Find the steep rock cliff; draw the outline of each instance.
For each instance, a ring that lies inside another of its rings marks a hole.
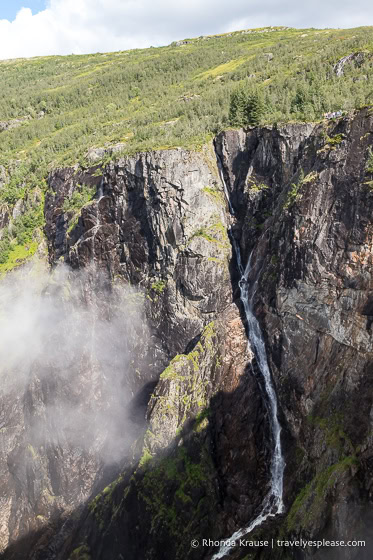
[[[246,254],[253,250],[252,280],[259,278],[256,300],[257,314],[262,323],[282,411],[282,423],[286,430],[287,468],[285,479],[285,495],[289,511],[281,527],[281,535],[350,540],[362,537],[371,543],[364,549],[324,549],[316,554],[310,550],[305,553],[320,558],[366,558],[372,551],[372,394],[373,350],[371,305],[373,293],[373,230],[372,223],[373,195],[371,179],[367,164],[372,143],[373,121],[370,110],[363,110],[352,119],[348,118],[327,125],[289,125],[283,129],[253,130],[247,134],[231,131],[218,138],[217,145],[226,166],[226,177],[235,200],[241,226],[238,235]]]
[[[42,536],[37,546],[10,547],[5,558],[111,559],[116,558],[211,558],[212,546],[190,548],[191,539],[225,539],[256,516],[268,486],[272,442],[257,363],[247,346],[238,296],[238,274],[226,230],[239,242],[245,262],[253,251],[249,283],[257,282],[255,310],[265,336],[267,351],[279,402],[285,458],[285,514],[255,531],[256,536],[291,538],[367,539],[366,548],[286,550],[233,550],[231,558],[370,558],[372,517],[372,344],[373,300],[372,177],[367,164],[372,143],[373,119],[367,109],[352,116],[326,124],[300,124],[221,133],[214,141],[236,217],[230,217],[212,149],[196,154],[178,150],[142,154],[107,165],[102,176],[95,170],[66,169],[53,171],[45,207],[50,263],[63,259],[74,269],[87,268],[93,260],[110,281],[117,276],[141,290],[150,337],[129,375],[129,386],[147,404],[146,423],[116,475],[106,477],[107,486],[69,521],[70,529]],[[80,209],[69,210],[67,203],[82,184],[91,189],[94,197]],[[7,533],[13,541],[28,531],[12,532],[10,520]],[[95,272],[86,291],[96,290]],[[91,480],[88,487],[96,494],[100,488]],[[28,515],[33,520],[37,512],[31,505]]]
[[[154,358],[164,364],[178,352],[184,351],[187,345],[206,323],[227,305],[231,288],[229,278],[229,263],[231,251],[227,233],[227,213],[222,189],[211,150],[196,154],[181,150],[154,152],[120,160],[107,166],[102,177],[94,177],[89,173],[82,174],[71,169],[55,171],[50,178],[52,193],[46,200],[47,232],[51,262],[61,257],[74,268],[81,268],[93,261],[106,270],[112,278],[119,275],[133,285],[140,285],[149,295],[147,314],[157,339],[159,355]],[[71,196],[79,183],[97,186],[96,198],[81,208],[76,225],[70,214],[63,211],[64,200]]]
[[[36,555],[48,545],[47,557],[53,557],[74,524],[67,521],[58,529],[65,517],[94,493],[120,469],[120,462],[127,454],[126,449],[144,423],[144,410],[155,381],[170,359],[187,348],[206,325],[229,306],[231,299],[230,264],[231,250],[227,232],[228,220],[222,188],[218,179],[213,153],[194,154],[180,150],[144,154],[108,165],[103,176],[97,176],[96,169],[83,171],[77,168],[57,169],[49,177],[50,190],[45,201],[46,232],[50,265],[54,267],[62,261],[78,274],[79,285],[78,304],[95,310],[93,315],[88,314],[88,321],[105,316],[110,320],[121,309],[117,301],[110,305],[117,284],[135,286],[138,291],[127,294],[124,304],[127,326],[115,335],[132,341],[120,372],[120,393],[125,387],[124,412],[118,411],[117,430],[123,418],[124,433],[116,435],[127,444],[115,454],[116,465],[109,468],[101,459],[106,449],[100,429],[90,445],[86,444],[83,460],[79,444],[67,442],[65,449],[59,438],[58,421],[44,415],[52,401],[71,398],[75,389],[66,384],[66,375],[48,363],[40,376],[37,364],[29,364],[33,371],[27,384],[15,392],[3,391],[4,419],[2,430],[5,442],[0,463],[3,470],[2,544],[17,542],[14,552],[22,557],[33,547]],[[90,408],[93,401],[97,407],[114,408],[107,400],[105,385],[114,381],[95,366],[94,356],[87,351],[83,364],[77,363],[73,356],[65,356],[75,385],[80,387],[80,406]],[[42,429],[48,433],[47,443],[33,437],[34,430],[24,429],[41,418]],[[81,208],[72,203],[81,192],[90,194],[89,199]],[[101,344],[111,344],[110,331],[106,338],[102,337]],[[143,325],[139,324],[139,311],[144,314]],[[77,326],[89,332],[91,324]],[[133,320],[133,332],[128,332],[128,323]],[[114,346],[113,350],[121,359],[121,350]],[[70,289],[64,280],[59,289]],[[130,314],[137,309],[137,317]],[[50,536],[57,530],[57,537]]]

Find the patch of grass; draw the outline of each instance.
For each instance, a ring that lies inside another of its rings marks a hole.
[[[196,76],[196,79],[215,78],[226,73],[231,72],[237,68],[242,64],[254,56],[249,57],[242,57],[238,59],[231,60],[216,67],[208,70]]]
[[[319,514],[326,503],[326,496],[329,491],[339,479],[344,472],[354,466],[358,466],[359,462],[355,456],[349,456],[342,459],[342,460],[328,467],[324,470],[318,473],[311,482],[301,489],[294,501],[286,518],[286,528],[290,531],[296,527],[297,523],[301,523],[303,529]]]
[[[4,274],[25,263],[30,257],[34,255],[38,247],[38,243],[35,241],[21,245],[17,245],[11,248],[7,256],[6,261],[0,264],[0,274]]]
[[[146,446],[145,446],[141,457],[139,462],[139,466],[140,468],[144,466],[152,459],[152,455]]]
[[[74,550],[68,560],[91,560],[90,550],[88,546],[86,545],[81,545],[75,549]]]
[[[303,170],[300,170],[299,176],[297,182],[291,184],[286,196],[286,199],[283,205],[283,209],[289,209],[295,202],[299,196],[299,192],[302,186],[304,181],[304,177]]]
[[[364,182],[364,186],[365,185],[371,190],[373,190],[373,180],[371,181]]]
[[[217,222],[208,226],[202,227],[195,231],[189,240],[189,243],[193,239],[197,237],[202,238],[211,243],[216,243],[220,248],[225,249],[230,249],[230,244],[227,232],[225,227],[222,222]]]
[[[301,185],[298,183],[292,183],[289,190],[288,189],[286,200],[283,206],[283,209],[288,209],[293,205],[296,200],[298,196],[298,193]]]
[[[307,184],[311,183],[316,180],[318,176],[317,172],[310,172],[309,174],[304,177],[302,184]]]
[[[319,427],[325,434],[325,440],[328,446],[340,451],[343,455],[344,449],[350,453],[355,453],[355,450],[350,438],[345,432],[343,428],[343,415],[339,414],[335,414],[325,418],[310,416],[307,419],[310,425]]]
[[[207,186],[203,188],[203,192],[207,194],[210,197],[217,203],[220,205],[224,205],[225,203],[225,198],[223,192],[215,187],[216,188],[208,186]]]
[[[269,189],[270,187],[264,183],[257,183],[253,180],[252,179],[249,186],[250,190],[251,191],[258,192]]]
[[[327,136],[326,139],[326,145],[332,148],[334,148],[339,145],[340,145],[343,140],[346,137],[342,134],[338,134],[332,137]]]
[[[76,189],[73,193],[71,197],[64,200],[63,206],[63,210],[65,213],[78,210],[80,209],[93,199],[93,198],[96,193],[96,187],[90,187],[86,185],[78,185]]]
[[[159,295],[163,293],[167,285],[167,282],[163,280],[157,280],[156,282],[152,283],[151,288],[151,289]]]
[[[188,536],[188,527],[193,521],[188,515],[184,517],[183,507],[180,507],[180,501],[183,506],[195,504],[195,491],[203,489],[210,497],[213,491],[212,480],[213,465],[208,453],[202,448],[198,456],[192,459],[186,447],[182,445],[170,456],[161,460],[155,465],[147,470],[139,488],[141,496],[152,515],[152,530],[165,526],[170,536],[180,536],[180,531]],[[169,493],[169,488],[173,488],[172,496]]]
[[[193,428],[196,432],[199,432],[206,428],[208,424],[208,420],[210,413],[210,408],[205,408],[205,409],[201,411],[197,414]]]

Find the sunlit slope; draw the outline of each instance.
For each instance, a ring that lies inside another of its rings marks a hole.
[[[266,106],[265,121],[280,121],[307,117],[294,110],[292,103],[298,85],[313,89],[307,113],[310,119],[318,119],[322,111],[337,108],[349,109],[364,103],[370,91],[369,80],[372,76],[372,66],[363,69],[350,65],[341,79],[333,71],[333,66],[343,55],[362,50],[373,50],[373,27],[348,30],[302,30],[269,28],[182,41],[166,47],[102,54],[10,60],[0,62],[0,120],[8,127],[0,133],[0,163],[7,165],[11,159],[34,160],[39,165],[43,162],[74,162],[92,146],[101,146],[107,143],[124,142],[129,150],[178,145],[198,145],[220,126],[226,126],[230,93],[240,82],[247,81],[248,88],[262,88]],[[22,122],[9,122],[16,118]]]

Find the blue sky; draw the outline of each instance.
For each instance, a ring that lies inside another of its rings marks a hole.
[[[46,0],[0,0],[0,19],[7,19],[11,21],[15,19],[17,12],[23,7],[27,7],[31,9],[34,14],[44,9],[46,5]]]

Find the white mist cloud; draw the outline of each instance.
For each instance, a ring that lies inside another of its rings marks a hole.
[[[350,27],[373,24],[373,4],[368,0],[356,0],[353,4],[348,0],[331,0],[324,2],[317,0],[311,3],[300,3],[295,0],[264,0],[232,0],[228,2],[221,0],[180,0],[176,2],[168,0],[67,0],[50,0],[46,9],[34,15],[27,7],[21,9],[14,21],[0,20],[0,59],[43,55],[100,52],[169,44],[172,40],[245,28],[275,25],[285,25],[299,27]]]
[[[135,386],[133,361],[139,344],[141,348],[146,344],[146,328],[142,314],[142,296],[127,286],[116,283],[111,291],[107,291],[107,283],[93,269],[83,272],[74,272],[61,265],[51,274],[41,268],[21,270],[4,279],[0,285],[0,400],[3,411],[6,403],[14,403],[15,417],[11,417],[13,408],[4,420],[4,427],[25,423],[24,441],[35,447],[59,446],[94,453],[108,464],[121,458],[128,442],[132,441],[136,427],[130,416],[129,407]],[[25,418],[18,417],[21,409]],[[18,399],[25,403],[19,407]]]

